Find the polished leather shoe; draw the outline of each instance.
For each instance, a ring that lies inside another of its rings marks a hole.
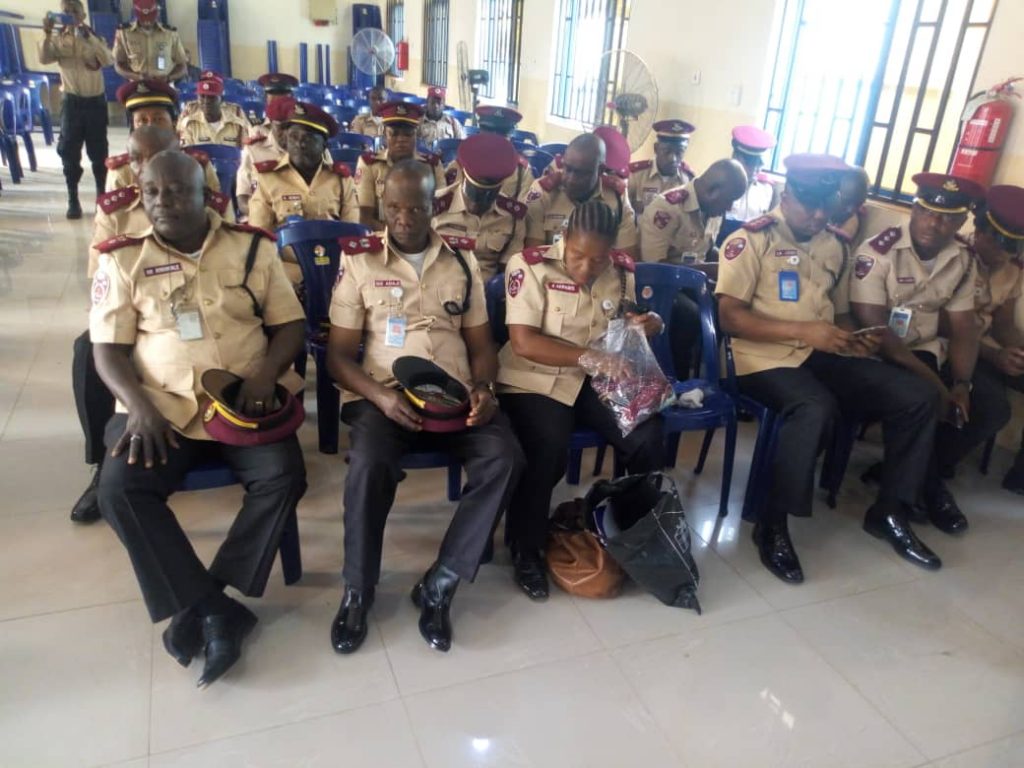
[[[373,604],[375,593],[374,589],[361,590],[351,587],[346,587],[340,606],[331,626],[331,643],[336,653],[349,654],[359,649],[368,634],[368,614]]]
[[[918,539],[902,511],[886,511],[872,508],[867,511],[863,525],[865,531],[875,537],[888,541],[896,552],[908,562],[928,570],[939,570],[942,564],[940,558]]]
[[[936,528],[945,533],[953,535],[966,531],[969,526],[968,520],[959,508],[952,494],[944,484],[940,484],[934,498],[930,500],[928,507],[928,519]]]
[[[165,649],[176,661],[184,667],[188,667],[193,659],[203,649],[203,638],[201,620],[192,608],[187,608],[174,616],[162,634],[162,638]]]
[[[792,584],[798,584],[803,582],[804,576],[787,529],[783,527],[770,527],[758,523],[754,526],[753,539],[758,548],[760,559],[762,563],[770,572],[783,581]]]
[[[89,485],[74,505],[69,517],[74,523],[89,524],[97,521],[102,517],[99,508],[97,491],[100,474],[99,467],[93,474]]]
[[[411,596],[413,602],[421,611],[419,622],[419,630],[421,635],[432,648],[446,653],[451,648],[452,632],[450,617],[451,602],[459,583],[459,576],[439,562],[435,562],[412,591]]]
[[[230,599],[230,607],[223,613],[210,615],[203,618],[201,623],[205,654],[204,670],[197,683],[198,687],[206,687],[221,677],[240,659],[242,643],[257,623],[257,617],[242,604]]]
[[[545,560],[537,553],[516,553],[513,557],[514,574],[515,582],[531,600],[540,601],[546,600],[549,596],[549,585]]]

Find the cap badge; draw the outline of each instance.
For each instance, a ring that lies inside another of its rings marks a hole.
[[[960,191],[959,186],[955,180],[950,179],[943,183],[943,189],[952,192],[956,192]]]
[[[397,115],[403,116],[407,115],[407,108],[403,105],[398,105],[395,111]]]

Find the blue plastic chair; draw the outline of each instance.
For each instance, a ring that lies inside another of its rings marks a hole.
[[[45,143],[48,147],[54,143],[54,137],[52,119],[50,112],[46,105],[50,102],[50,80],[45,74],[23,72],[12,76],[14,80],[29,88],[34,120],[40,127],[43,133]]]
[[[182,105],[189,101],[195,100],[196,96],[197,84],[189,81],[184,81],[174,85],[179,95],[179,100]]]
[[[449,107],[444,110],[444,113],[452,117],[464,126],[470,122],[473,117],[473,113],[471,112]]]
[[[357,115],[359,111],[346,102],[336,101],[336,119],[342,128],[349,128]]]
[[[361,152],[374,151],[374,138],[363,134],[351,132],[341,132],[329,140],[328,144],[329,148],[358,148]]]
[[[281,535],[278,549],[281,560],[282,569],[285,585],[292,585],[302,578],[302,567],[300,541],[297,517],[294,511],[286,523]],[[210,461],[195,467],[187,473],[178,491],[193,491],[224,487],[237,484],[238,480],[228,465],[218,461]]]
[[[537,146],[538,149],[548,153],[553,156],[564,154],[568,146],[566,143],[552,142],[554,143],[547,143]]]
[[[37,171],[38,167],[31,133],[33,129],[33,114],[31,96],[29,88],[19,83],[12,81],[5,81],[0,84],[0,94],[2,94],[2,124],[5,131],[13,140],[20,136],[24,142],[29,161],[30,170]],[[17,155],[17,145],[15,140],[13,144],[15,150],[14,155],[17,159],[20,168],[20,159]]]
[[[444,166],[446,166],[455,160],[459,146],[462,140],[457,138],[448,138],[435,141],[432,151],[440,157]]]
[[[684,289],[696,295],[700,311],[704,378],[694,378],[681,383],[676,380],[670,340],[670,329],[668,321],[664,332],[651,340],[651,347],[660,365],[678,393],[699,386],[704,392],[704,405],[700,408],[692,409],[675,406],[662,412],[667,445],[666,466],[670,468],[675,466],[682,432],[702,430],[705,434],[695,473],[701,474],[716,428],[726,428],[719,515],[724,518],[728,513],[728,500],[735,454],[737,427],[736,401],[722,386],[720,380],[719,342],[713,301],[706,276],[700,271],[686,267],[666,264],[641,263],[636,265],[636,286],[638,301],[666,319],[672,317],[672,307],[677,295]]]
[[[348,165],[351,171],[355,173],[358,161],[365,150],[358,148],[341,148],[329,147],[328,150],[334,162],[342,162]]]
[[[235,183],[241,157],[241,149],[236,147],[218,144],[197,144],[192,147],[207,154],[216,172],[222,193],[230,196],[235,205]],[[235,209],[237,215],[237,205]]]
[[[240,103],[241,108],[248,121],[253,125],[257,125],[262,123],[265,118],[265,103],[263,99],[248,99]]]
[[[320,85],[309,83],[302,83],[293,90],[293,97],[298,101],[310,102],[319,104],[326,92],[326,87]]]
[[[554,157],[547,152],[525,145],[525,149],[519,150],[522,155],[527,158],[534,176],[539,178],[543,173],[544,169],[554,161]]]
[[[480,131],[479,127],[472,125],[465,125],[464,130],[465,136],[467,137],[478,134]]]
[[[539,147],[539,141],[536,133],[530,131],[517,129],[512,131],[509,138],[514,142],[523,142],[528,143],[535,147]]]

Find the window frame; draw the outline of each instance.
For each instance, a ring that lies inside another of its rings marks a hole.
[[[386,25],[388,35],[396,46],[405,38],[405,0],[387,0],[386,11]],[[406,71],[398,69],[397,60],[388,73],[393,77],[402,78]]]
[[[511,104],[518,104],[522,57],[522,36],[524,0],[478,0],[476,48],[474,55],[475,66],[491,73],[488,85],[480,91],[482,96]],[[504,100],[495,96],[499,74],[504,74]],[[502,21],[508,19],[507,34],[503,34]]]
[[[423,11],[423,44],[422,83],[429,86],[447,87],[448,75],[448,56],[450,29],[450,0],[424,0]]]

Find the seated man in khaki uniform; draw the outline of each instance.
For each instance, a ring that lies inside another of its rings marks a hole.
[[[178,122],[178,129],[180,134],[182,122],[185,118],[201,111],[202,107],[200,98],[182,104],[181,113]],[[220,105],[222,111],[244,121],[248,127],[249,123],[240,105],[221,100]],[[209,80],[218,80],[223,86],[224,78],[213,70],[205,70],[200,73],[198,82]]]
[[[187,75],[188,58],[176,28],[163,26],[159,20],[159,6],[156,0],[133,0],[135,21],[120,26],[115,35],[113,49],[114,66],[117,73],[130,81],[136,81],[150,79],[168,82],[175,81]]]
[[[555,170],[535,181],[526,197],[527,209],[527,224],[525,248],[552,244],[560,237],[569,215],[575,207],[591,199],[600,199],[612,210],[618,223],[618,235],[614,247],[636,259],[638,252],[638,239],[634,213],[627,194],[625,182],[615,176],[602,173],[606,150],[604,142],[600,137],[588,133],[575,137],[567,147],[560,170]]]
[[[247,217],[251,198],[256,189],[259,177],[256,165],[279,161],[287,154],[284,148],[285,121],[289,118],[296,102],[291,97],[283,97],[275,100],[267,105],[265,113],[267,122],[254,128],[253,132],[243,142],[239,169],[236,175],[236,201],[243,216]]]
[[[463,126],[454,118],[444,113],[446,89],[439,86],[429,86],[423,117],[417,128],[417,139],[427,147],[433,149],[435,141],[445,139],[465,139],[465,132]]]
[[[151,159],[143,175],[143,202],[153,226],[135,236],[119,236],[99,248],[104,255],[93,280],[90,326],[98,372],[118,400],[117,411],[107,426],[106,441],[110,454],[103,464],[98,492],[100,510],[127,549],[152,622],[173,618],[163,634],[164,648],[185,667],[201,652],[205,657],[200,687],[220,678],[240,657],[242,642],[256,622],[256,615],[223,592],[227,585],[255,598],[263,593],[285,525],[306,489],[304,463],[296,435],[268,436],[245,445],[215,442],[205,425],[217,411],[208,407],[203,374],[221,368],[241,378],[232,416],[254,423],[279,410],[278,397],[301,388],[301,379],[290,369],[304,342],[303,311],[283,273],[273,241],[260,232],[225,222],[204,207],[202,171],[196,162],[181,152],[164,152]],[[214,455],[227,463],[246,490],[241,509],[209,569],[201,562],[167,501],[190,469]]]
[[[377,139],[381,142],[379,146],[383,148],[386,144],[383,120],[378,113],[380,108],[389,101],[389,92],[384,86],[375,86],[368,92],[369,112],[358,114],[352,121],[349,127],[350,132],[357,133]]]
[[[975,182],[943,174],[919,173],[912,178],[918,189],[908,225],[888,228],[865,243],[857,253],[850,297],[856,318],[864,326],[888,326],[881,349],[882,357],[909,370],[932,385],[941,402],[932,465],[923,500],[923,516],[942,532],[954,534],[967,530],[968,522],[941,478],[952,476],[958,461],[998,432],[1010,416],[1004,403],[980,390],[973,394],[973,376],[978,357],[979,339],[975,301],[977,264],[967,248],[955,238],[973,206],[984,199],[984,189]]]
[[[416,130],[423,113],[421,107],[403,102],[389,102],[378,107],[377,113],[383,122],[387,148],[375,153],[371,152],[364,153],[358,161],[355,178],[361,223],[375,230],[383,229],[383,196],[384,180],[391,167],[399,161],[413,158],[431,167],[435,180],[435,189],[444,185],[444,174],[438,156],[431,154],[423,154],[416,151]]]
[[[197,85],[198,109],[190,113],[183,114],[177,127],[183,147],[195,144],[221,144],[229,146],[240,147],[249,130],[249,124],[237,108],[229,109],[222,101],[224,89],[223,81],[218,78],[207,78],[199,81]]]
[[[525,234],[526,204],[500,194],[504,182],[517,168],[517,153],[509,140],[494,134],[479,134],[463,141],[459,148],[458,159],[464,170],[462,182],[439,191],[435,197],[433,227],[439,234],[465,238],[466,248],[472,250],[480,266],[482,277],[485,282],[502,270],[510,257],[522,250]]]
[[[676,119],[667,119],[652,124],[656,137],[654,148],[654,158],[630,163],[628,186],[630,201],[638,216],[642,214],[647,205],[658,195],[688,183],[695,177],[694,171],[682,160],[695,127],[691,123]]]
[[[430,167],[409,158],[393,166],[384,184],[384,211],[388,229],[371,237],[346,239],[331,305],[328,365],[333,378],[344,389],[343,421],[349,425],[351,447],[344,491],[344,595],[330,634],[337,653],[353,653],[364,641],[380,571],[384,528],[402,473],[399,460],[411,450],[450,451],[464,466],[469,479],[436,560],[413,590],[412,598],[421,611],[419,631],[431,647],[445,652],[451,647],[450,605],[460,579],[473,580],[495,524],[506,505],[525,460],[494,395],[497,358],[491,336],[479,268],[472,253],[450,246],[429,226],[435,182]],[[469,411],[464,430],[441,432],[425,431],[423,420],[399,387],[391,366],[404,355],[429,358],[469,391]]]
[[[905,560],[929,570],[941,567],[940,559],[917,538],[906,517],[922,492],[934,438],[936,393],[925,382],[900,368],[869,357],[877,351],[881,334],[875,329],[855,334],[848,298],[850,262],[844,245],[825,227],[838,202],[839,178],[849,168],[841,159],[822,155],[795,155],[786,159],[787,179],[778,210],[748,223],[724,241],[716,291],[722,329],[731,335],[739,391],[772,409],[782,421],[771,463],[771,493],[753,530],[762,564],[777,577],[789,583],[802,583],[804,575],[788,532],[788,515],[809,516],[812,512],[816,459],[831,437],[841,410],[863,418],[881,419],[884,426],[885,459],[880,494],[864,516],[864,530],[887,541]]]
[[[475,113],[480,133],[485,134],[489,133],[509,138],[522,118],[522,114],[513,109],[490,105],[481,105],[476,108]],[[525,156],[517,152],[517,168],[514,174],[506,179],[500,189],[502,196],[518,200],[524,199],[535,179],[529,161]],[[463,177],[461,165],[456,157],[445,170],[446,183],[450,186],[461,182]]]

